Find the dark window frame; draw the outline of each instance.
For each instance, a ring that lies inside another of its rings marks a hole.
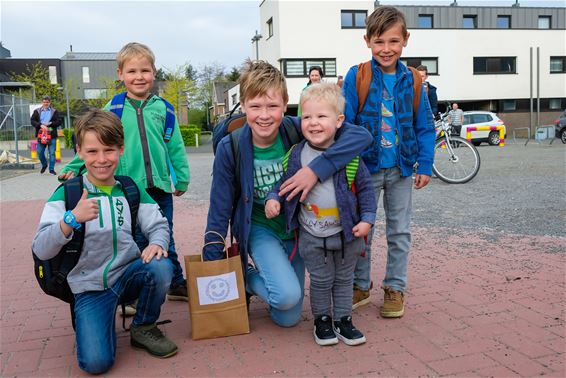
[[[324,73],[324,77],[337,77],[336,66],[336,58],[289,58],[287,59],[281,59],[280,63],[281,65],[281,72],[283,72],[284,77],[293,78],[304,78],[308,77],[308,72],[307,61],[322,61],[322,68]],[[299,75],[289,75],[287,72],[287,62],[303,62],[303,74]],[[327,68],[327,62],[334,62],[334,74],[329,74]]]
[[[517,56],[499,56],[497,57],[473,57],[473,75],[482,75],[505,74],[517,74]],[[512,59],[513,65],[511,70],[495,69],[492,67],[497,66],[502,67],[504,63],[503,59]],[[481,65],[485,67],[485,69],[480,70]]]
[[[549,68],[549,73],[552,74],[561,74],[566,73],[566,56],[552,56],[550,57]],[[553,71],[552,68],[552,61],[553,59],[558,60],[562,60],[562,70],[560,71]]]
[[[543,30],[547,30],[552,29],[552,16],[550,15],[539,15],[537,21],[537,28]],[[541,19],[547,19],[548,21],[548,28],[541,28],[539,24]]]
[[[512,19],[511,15],[497,15],[496,22],[496,28],[499,29],[511,29],[512,27]],[[499,20],[502,19],[507,20],[507,27],[501,27],[499,24]]]
[[[431,60],[436,61],[436,71],[432,71],[427,65],[427,71],[429,76],[438,76],[439,72],[438,57],[401,57],[400,59],[405,65],[410,66],[414,68],[418,67],[419,65],[423,65],[422,61],[425,60]]]
[[[462,28],[465,29],[477,29],[478,27],[478,19],[477,15],[473,14],[464,14],[462,17]],[[468,27],[467,28],[465,20],[471,20],[472,22],[472,27]]]
[[[418,14],[417,20],[418,28],[421,29],[434,29],[434,15],[432,14]],[[430,20],[430,27],[427,27],[421,26],[421,18],[426,19],[424,18],[429,18]]]
[[[267,25],[268,36],[267,39],[271,38],[273,35],[273,17],[272,17],[268,19],[266,23]]]
[[[367,19],[367,10],[363,10],[343,9],[345,10],[341,10],[340,18],[341,22],[341,29],[364,29],[366,28],[365,21],[366,17]],[[351,26],[344,26],[342,22],[342,16],[345,15],[350,15],[351,17]],[[364,16],[364,21],[363,25],[358,25],[356,22],[356,15],[358,14],[363,14]]]

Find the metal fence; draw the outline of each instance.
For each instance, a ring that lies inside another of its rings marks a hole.
[[[31,104],[29,100],[14,95],[0,94],[0,151],[7,150],[12,152],[19,156],[30,157],[30,142],[35,140],[35,130],[30,121],[31,112],[36,105]]]

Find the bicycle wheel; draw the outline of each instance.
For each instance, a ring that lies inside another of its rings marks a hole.
[[[475,177],[479,170],[480,166],[480,156],[477,150],[472,143],[465,139],[457,136],[452,136],[450,139],[451,149],[446,144],[446,137],[438,138],[435,143],[435,150],[434,163],[432,168],[435,175],[440,179],[445,182],[453,184],[460,184],[468,182]]]

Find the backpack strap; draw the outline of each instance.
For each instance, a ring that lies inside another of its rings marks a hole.
[[[406,67],[409,68],[412,73],[413,79],[413,114],[416,116],[419,107],[422,90],[422,84],[423,86],[422,78],[416,69],[412,67],[408,66]]]
[[[73,235],[71,239],[65,246],[65,257],[61,259],[61,264],[56,279],[59,284],[64,283],[68,274],[76,265],[80,257],[84,241],[85,224],[82,222],[82,227],[77,230],[73,230]],[[64,189],[65,206],[66,210],[71,210],[75,208],[81,198],[83,190],[83,179],[81,175],[68,180],[63,183]]]
[[[356,86],[358,97],[358,113],[361,113],[366,102],[370,87],[371,83],[372,75],[372,65],[371,60],[358,64],[358,70],[356,76]]]
[[[367,99],[371,83],[372,75],[372,63],[371,60],[359,64],[356,76],[356,88],[358,96],[358,113],[361,113]],[[412,72],[413,80],[413,114],[416,115],[419,107],[422,89],[422,79],[417,70],[412,67],[406,66]]]
[[[297,144],[293,144],[289,150],[286,153],[283,158],[282,163],[283,171],[286,172],[288,168],[288,161],[291,154],[296,145]]]
[[[358,170],[359,164],[359,156],[357,156],[346,165],[345,169],[347,181],[348,185],[351,190],[355,192],[354,187],[355,178]]]
[[[169,142],[172,136],[174,129],[176,116],[173,105],[172,105],[167,101],[164,99],[160,97],[160,98],[164,103],[166,107],[166,116],[165,123],[164,138],[165,144]]]
[[[136,233],[137,220],[137,216],[139,208],[140,202],[140,194],[138,186],[135,183],[129,176],[124,176],[118,175],[114,178],[121,183],[124,195],[128,203],[130,209],[132,230],[132,234]]]
[[[233,205],[233,211],[232,218],[233,218],[235,211],[237,203],[241,194],[240,175],[240,164],[239,143],[239,139],[243,128],[238,128],[230,133],[231,144],[233,157],[233,161],[235,162],[235,176],[236,182],[235,189],[236,196],[235,194]],[[243,116],[244,122],[247,119]]]
[[[127,92],[124,92],[117,94],[112,98],[110,108],[109,110],[114,113],[117,117],[121,119],[124,107],[125,100],[126,98]]]

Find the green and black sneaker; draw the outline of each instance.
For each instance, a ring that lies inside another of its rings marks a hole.
[[[165,336],[154,323],[152,324],[140,325],[138,326],[132,325],[130,329],[131,343],[133,347],[139,348],[147,350],[150,354],[160,358],[167,358],[176,354],[178,350],[177,346]]]

